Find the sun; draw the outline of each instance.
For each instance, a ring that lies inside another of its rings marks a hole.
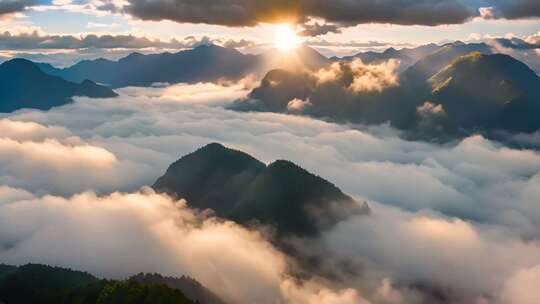
[[[297,48],[301,43],[301,39],[297,36],[296,32],[292,29],[290,25],[286,24],[283,24],[276,27],[274,44],[277,49],[284,51],[288,51]]]

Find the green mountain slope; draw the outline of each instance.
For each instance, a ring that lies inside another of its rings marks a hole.
[[[159,192],[171,193],[180,198],[187,198],[189,206],[201,209],[213,209],[220,216],[248,225],[255,222],[274,226],[279,234],[312,235],[316,234],[325,226],[334,224],[346,215],[340,211],[350,211],[367,212],[367,206],[357,203],[331,183],[310,173],[289,161],[277,161],[267,166],[246,154],[214,143],[206,146],[182,158],[169,167],[165,175],[159,178],[153,187]]]

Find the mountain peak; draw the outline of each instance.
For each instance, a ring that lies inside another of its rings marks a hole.
[[[129,56],[124,57],[124,59],[132,59],[144,56],[142,53],[138,52],[133,52],[128,55]]]
[[[23,58],[16,58],[9,60],[1,64],[2,66],[17,65],[24,65],[22,64],[29,65],[33,65],[35,64],[31,61]]]
[[[216,151],[221,150],[225,150],[229,149],[227,148],[223,145],[219,143],[213,142],[215,143],[210,143],[206,145],[199,149],[200,150],[211,150]]]
[[[267,166],[244,152],[227,148],[217,143],[211,143],[182,158],[169,167],[165,175],[159,178],[153,186],[158,192],[166,192],[187,200],[189,206],[201,209],[212,209],[220,216],[234,220],[242,224],[248,224],[252,221],[274,225],[280,234],[312,235],[319,233],[319,221],[310,212],[317,211],[317,215],[325,217],[325,223],[333,223],[339,216],[326,211],[336,203],[345,208],[355,205],[354,201],[331,183],[311,173],[290,161],[278,159]]]
[[[444,111],[446,120],[452,125],[467,129],[484,130],[502,129],[528,132],[537,128],[538,122],[536,115],[540,109],[540,95],[537,90],[540,86],[540,77],[525,64],[507,55],[499,54],[486,55],[476,51],[463,55],[455,60],[429,79],[432,90],[431,101],[436,104],[440,104]]]
[[[229,148],[219,143],[210,143],[200,148],[194,152],[184,157],[192,157],[190,158],[199,157],[209,159],[224,161],[250,161],[255,159],[248,154],[241,151]]]
[[[273,162],[268,165],[269,168],[274,167],[298,167],[297,165],[290,161],[286,160],[281,160],[281,159]]]
[[[89,79],[97,83],[105,84],[113,88],[132,86],[143,87],[150,86],[155,83],[168,83],[172,84],[181,83],[213,82],[220,80],[239,80],[250,74],[260,66],[262,61],[259,57],[251,55],[245,55],[234,49],[225,48],[213,45],[200,45],[192,49],[169,53],[142,54],[136,52],[117,60],[98,59],[91,61],[83,61],[64,69],[43,68],[48,73],[75,82],[80,82],[85,79]]]
[[[1,68],[10,72],[17,73],[41,73],[41,71],[38,66],[31,61],[26,59],[20,58],[16,58],[5,62],[0,65],[0,69]]]
[[[477,51],[468,53],[457,58],[430,79],[430,82],[435,83],[441,82],[451,78],[455,79],[456,77],[469,79],[471,82],[475,77],[480,77],[476,82],[488,80],[496,85],[503,81],[510,82],[524,90],[532,89],[532,85],[540,79],[528,66],[508,55],[504,54],[486,54]],[[482,73],[485,77],[481,77]]]
[[[194,49],[198,49],[213,48],[221,48],[221,47],[213,43],[202,43],[200,44],[195,46]]]
[[[231,149],[217,143],[212,143],[184,156],[170,166],[164,175],[157,180],[153,186],[156,191],[166,193],[187,199],[191,207],[202,209],[213,209],[220,216],[232,209],[239,195],[237,188],[249,183],[261,171],[265,169],[265,164],[243,152]]]
[[[112,97],[118,96],[113,91],[105,87],[100,86],[94,83],[86,82],[80,84],[67,81],[59,77],[45,73],[39,65],[25,59],[13,59],[0,65],[0,99],[2,102],[0,105],[0,112],[10,112],[25,108],[29,108],[45,110],[72,102],[73,96],[83,96],[95,98]],[[44,69],[48,67],[43,66]]]
[[[295,172],[299,173],[303,175],[310,175],[310,173],[296,164],[290,161],[286,160],[276,160],[268,165],[267,167],[267,171],[281,174],[286,175],[290,173]]]
[[[450,43],[445,45],[433,53],[424,57],[406,70],[402,75],[402,79],[410,84],[420,85],[424,85],[426,81],[446,67],[450,63],[452,63],[455,59],[473,52],[479,52],[483,54],[491,54],[492,52],[491,48],[485,44],[482,43],[476,44]]]
[[[208,43],[206,44],[201,44],[193,48],[193,51],[197,52],[206,51],[223,51],[227,50],[232,51],[236,51],[236,49],[231,49],[223,47],[220,46],[212,43]]]

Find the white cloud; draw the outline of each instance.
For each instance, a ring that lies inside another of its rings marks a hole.
[[[319,70],[312,75],[318,84],[323,84],[338,81],[346,75],[345,79],[350,76],[353,79],[347,89],[357,93],[362,92],[381,91],[386,88],[398,85],[399,79],[397,71],[400,64],[399,60],[392,59],[376,64],[365,64],[362,60],[357,58],[350,62],[337,62]]]
[[[13,121],[8,119],[0,119],[0,129],[2,130],[2,134],[0,137],[13,139],[23,141],[38,141],[50,138],[62,139],[71,136],[71,132],[64,127],[56,126],[45,126],[32,122]]]
[[[437,105],[433,104],[432,102],[426,101],[425,103],[417,108],[417,113],[426,118],[434,116],[438,116],[443,115],[445,114],[445,110],[441,104]]]
[[[211,218],[186,208],[184,201],[173,202],[168,197],[155,194],[151,189],[143,189],[139,192],[129,193],[116,193],[106,196],[98,196],[90,192],[78,194],[69,198],[53,196],[33,197],[20,197],[0,206],[0,257],[3,262],[19,264],[31,261],[80,269],[111,278],[121,278],[140,272],[159,272],[166,275],[178,276],[186,274],[196,278],[231,303],[359,303],[355,302],[342,302],[338,299],[361,299],[353,290],[335,291],[321,285],[308,282],[304,285],[288,279],[286,257],[274,248],[258,233],[247,230],[233,223]]]
[[[353,81],[350,86],[350,89],[355,92],[362,92],[379,91],[379,92],[388,87],[396,86],[398,84],[399,78],[397,74],[397,70],[400,64],[398,60],[393,59],[377,64],[364,64],[361,59],[356,59],[349,65],[354,76]]]
[[[402,140],[387,126],[371,127],[339,125],[303,117],[269,113],[240,113],[219,107],[247,92],[244,85],[199,85],[181,85],[170,88],[123,89],[119,98],[105,100],[78,99],[76,103],[48,111],[23,111],[5,116],[0,124],[6,131],[0,140],[0,183],[9,186],[0,188],[0,223],[6,223],[9,229],[0,229],[3,260],[17,262],[35,261],[74,267],[79,265],[98,274],[125,275],[140,271],[158,271],[168,274],[190,274],[229,299],[239,297],[248,302],[262,295],[267,299],[286,297],[293,303],[368,301],[375,303],[418,303],[423,296],[409,284],[427,282],[452,291],[456,298],[481,301],[485,295],[501,300],[513,294],[516,273],[539,265],[540,211],[537,199],[540,195],[540,154],[534,151],[509,148],[479,136],[472,136],[459,142],[442,145]],[[203,145],[215,141],[245,151],[266,162],[278,159],[288,159],[336,184],[347,193],[370,202],[374,211],[372,216],[352,218],[325,234],[324,239],[306,243],[312,254],[321,254],[332,267],[321,265],[321,269],[341,272],[344,260],[352,263],[344,281],[330,281],[312,277],[306,282],[297,282],[288,276],[287,258],[258,235],[232,224],[203,219],[182,207],[173,207],[169,200],[151,193],[116,194],[101,196],[80,192],[88,189],[100,193],[130,191],[154,182],[173,161]],[[215,257],[216,243],[225,248]],[[231,248],[227,240],[244,245]],[[74,197],[47,196],[46,193],[60,194]],[[248,281],[242,290],[238,281]],[[107,250],[107,255],[91,254]],[[196,225],[184,219],[195,219]]]
[[[540,255],[540,244],[536,241],[524,241],[506,230],[487,225],[478,225],[456,218],[450,218],[427,212],[411,213],[373,203],[373,217],[357,217],[343,222],[323,237],[323,251],[326,256],[326,261],[339,260],[349,261],[349,267],[361,269],[366,267],[391,277],[402,284],[422,284],[443,290],[457,303],[472,303],[486,295],[497,297],[498,293],[515,271],[537,265]],[[330,258],[333,254],[340,258]],[[306,251],[313,250],[311,246]],[[319,243],[316,248],[321,248]]]
[[[537,287],[540,283],[540,265],[531,268],[520,270],[507,280],[502,291],[502,298],[505,304],[532,304],[540,302],[540,292]]]
[[[287,104],[287,109],[289,112],[298,113],[304,112],[307,109],[312,106],[311,101],[310,103],[309,99],[304,101],[305,100],[298,99],[296,98],[292,100]]]

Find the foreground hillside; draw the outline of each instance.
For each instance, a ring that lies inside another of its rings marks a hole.
[[[87,273],[73,270],[36,264],[28,264],[20,267],[0,265],[0,303],[11,304],[63,304],[120,304],[222,304],[222,301],[194,280],[187,278],[166,278],[156,274],[150,275],[141,274],[126,280],[107,280],[99,279]]]

